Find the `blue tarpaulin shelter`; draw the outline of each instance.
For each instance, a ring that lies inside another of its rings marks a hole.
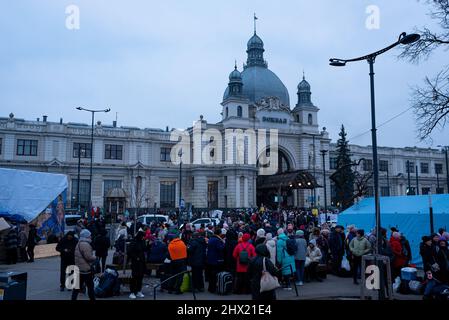
[[[409,240],[412,251],[412,263],[421,266],[422,260],[419,254],[419,246],[423,235],[430,235],[430,224],[429,205],[431,200],[433,209],[434,219],[434,229],[436,233],[440,227],[449,228],[449,194],[441,194],[437,195],[405,196],[380,197],[381,226],[389,231],[391,227],[396,227]],[[366,198],[341,213],[338,218],[339,224],[345,226],[353,224],[359,229],[364,229],[366,233],[370,232],[375,226],[375,211],[374,198]],[[390,232],[388,232],[388,237],[390,236]]]

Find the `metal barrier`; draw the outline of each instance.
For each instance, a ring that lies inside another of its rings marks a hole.
[[[186,273],[188,274],[190,285],[192,292],[194,301],[196,298],[195,289],[192,281],[192,277],[191,270],[186,270],[172,276],[162,281],[157,285],[154,288],[154,300],[156,300],[157,290],[157,288],[162,286],[162,284],[166,283],[166,282],[171,280],[174,278]]]

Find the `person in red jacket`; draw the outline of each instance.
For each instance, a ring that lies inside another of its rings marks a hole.
[[[399,232],[393,232],[391,237],[390,239],[390,243],[393,254],[392,267],[392,276],[394,280],[397,276],[400,276],[401,270],[404,267],[406,267],[407,261],[407,256],[404,255],[402,245],[400,241],[401,236]]]
[[[241,237],[242,241],[236,246],[233,252],[233,256],[236,261],[236,271],[235,294],[250,294],[250,278],[247,272],[250,260],[252,258],[256,256],[255,249],[253,245],[249,242],[250,238],[250,234],[246,233]]]

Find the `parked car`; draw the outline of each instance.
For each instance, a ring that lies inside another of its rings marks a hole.
[[[78,214],[66,214],[65,217],[65,224],[64,233],[66,233],[70,231],[75,231],[76,224],[81,218],[82,220],[82,216]]]
[[[146,215],[139,216],[137,219],[137,221],[142,223],[144,225],[149,225],[154,221],[160,222],[161,223],[165,223],[169,222],[169,217],[164,215],[156,214],[144,214]]]
[[[206,227],[210,224],[211,224],[215,226],[219,224],[220,223],[220,219],[216,218],[199,218],[189,223],[197,230],[201,228],[201,224],[204,224],[205,228]],[[184,225],[183,223],[180,227],[180,229],[182,229]]]

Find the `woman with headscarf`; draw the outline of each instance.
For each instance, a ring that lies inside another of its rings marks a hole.
[[[276,300],[275,289],[270,291],[260,292],[260,284],[263,271],[264,267],[263,266],[265,262],[266,271],[270,273],[272,276],[276,276],[277,271],[274,265],[270,259],[270,254],[266,245],[260,244],[255,248],[256,257],[250,261],[248,268],[248,273],[250,276],[250,283],[252,298],[254,300],[266,300],[264,301]]]
[[[275,264],[276,266],[276,242],[273,238],[271,233],[267,233],[266,236],[266,243],[265,243],[270,254],[271,255],[269,257],[274,266]]]
[[[81,287],[85,284],[88,292],[88,296],[91,301],[95,301],[95,294],[94,289],[93,276],[92,263],[96,261],[96,258],[93,253],[93,249],[91,245],[91,233],[88,229],[83,229],[80,233],[80,238],[78,244],[76,245],[74,254],[75,258],[75,265],[78,267],[80,275],[79,282],[79,287],[73,289],[71,299],[76,301]]]
[[[407,261],[407,257],[403,254],[403,250],[401,242],[401,236],[399,232],[396,231],[391,234],[390,243],[393,254],[392,269],[392,276],[394,280],[397,277],[401,275],[401,269],[406,266]]]

